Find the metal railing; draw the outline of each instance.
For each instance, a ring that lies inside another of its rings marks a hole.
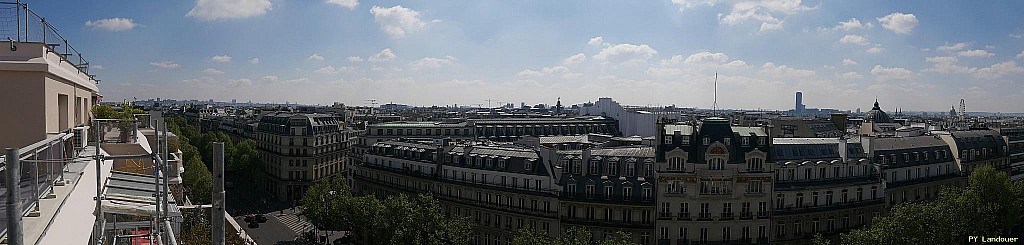
[[[75,160],[78,156],[75,143],[75,128],[71,128],[49,137],[45,140],[17,149],[20,178],[18,182],[20,193],[16,201],[15,206],[23,216],[33,212],[39,212],[38,201],[44,197],[53,194],[53,185],[63,182],[63,173],[68,163]],[[7,200],[8,163],[12,161],[0,156],[0,193],[0,199]],[[8,216],[0,216],[0,229],[6,236],[8,225]],[[0,213],[7,213],[8,206],[0,206]]]
[[[70,45],[67,39],[62,36],[57,29],[43,18],[28,8],[28,3],[16,2],[0,2],[0,41],[12,43],[10,49],[13,51],[17,49],[13,42],[40,43],[45,44],[50,51],[58,55],[62,60],[71,64],[75,67],[82,73],[94,79],[94,75],[90,75],[88,71],[89,66],[89,62],[82,56],[80,52]]]

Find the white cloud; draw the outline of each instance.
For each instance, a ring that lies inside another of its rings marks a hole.
[[[209,75],[220,75],[225,74],[224,72],[213,68],[209,68],[205,70],[204,69],[204,74],[205,73]]]
[[[194,8],[189,11],[186,16],[192,17],[206,21],[236,19],[263,15],[272,8],[272,3],[268,0],[197,0]]]
[[[380,25],[381,29],[393,39],[403,38],[408,32],[414,31],[422,28],[426,26],[426,23],[419,19],[420,13],[414,10],[397,5],[389,8],[384,8],[376,6],[373,6],[370,11],[373,15],[376,22]]]
[[[913,79],[913,72],[905,68],[897,67],[884,67],[880,65],[877,65],[871,69],[870,72],[877,79],[875,80],[881,82],[892,81],[907,81]]]
[[[540,71],[530,70],[525,70],[517,73],[518,76],[527,77],[539,77],[547,75],[559,75],[563,78],[571,79],[572,78],[577,78],[583,75],[580,73],[573,73],[565,66],[555,66],[553,67],[543,67]]]
[[[359,56],[351,56],[346,59],[350,62],[357,63],[359,63],[363,61],[363,60],[364,59]]]
[[[586,56],[582,53],[578,53],[578,54],[573,55],[563,60],[562,64],[567,65],[577,64],[582,62],[586,60]]]
[[[330,65],[323,67],[316,70],[315,71],[316,73],[325,74],[335,74],[339,72],[338,69],[337,69]]]
[[[1018,39],[1024,39],[1024,33],[1018,34],[1014,34],[1013,33],[1009,34],[1010,37]]]
[[[232,57],[225,55],[218,55],[210,58],[211,61],[219,63],[223,63],[230,62],[232,59]]]
[[[879,53],[885,50],[886,49],[879,47],[881,46],[876,45],[875,47],[872,47],[866,50],[866,52],[874,54]]]
[[[858,63],[857,62],[852,60],[852,59],[847,58],[842,61],[843,66],[844,65],[858,65]]]
[[[96,30],[96,29],[115,32],[120,31],[125,31],[130,30],[138,26],[132,19],[128,18],[109,18],[107,19],[103,19],[92,21],[86,21],[85,26],[91,29]]]
[[[228,86],[234,87],[241,86],[250,86],[254,83],[249,79],[243,78],[241,79],[234,79],[228,80]]]
[[[745,0],[736,2],[731,6],[730,13],[720,18],[720,22],[730,25],[734,25],[744,23],[751,20],[761,22],[760,29],[762,32],[781,29],[785,18],[780,20],[776,15],[790,15],[812,9],[811,7],[802,5],[802,0],[783,0],[761,1],[749,1]],[[714,6],[718,1],[673,1],[675,4],[680,5],[682,9],[703,5]]]
[[[599,46],[603,44],[604,42],[603,37],[599,36],[592,38],[587,42],[588,45],[595,46]]]
[[[601,61],[605,63],[635,63],[642,62],[656,54],[657,54],[657,51],[645,44],[638,45],[630,44],[619,44],[610,46],[603,49],[597,54],[593,56],[594,60]]]
[[[863,36],[850,34],[851,35],[846,35],[839,40],[840,43],[851,44],[863,45],[867,45],[871,43],[869,43],[867,38]]]
[[[1020,51],[1022,52],[1018,54],[1015,57],[1015,58],[1020,59],[1024,58],[1024,51]]]
[[[373,55],[368,58],[370,62],[380,62],[389,61],[397,57],[396,56],[390,49],[391,48],[386,48],[375,54]]]
[[[798,69],[792,68],[785,65],[776,65],[771,62],[767,62],[762,66],[762,69],[758,72],[763,75],[772,76],[778,78],[801,78],[806,79],[813,78],[816,74],[816,72],[808,70]]]
[[[831,28],[824,29],[822,30],[834,31],[841,30],[848,31],[856,29],[866,29],[874,27],[870,22],[863,24],[856,18],[852,18],[848,21],[840,22],[835,26]]]
[[[248,62],[251,64],[256,64],[260,63],[260,59],[257,57],[255,57],[251,59]]]
[[[907,14],[896,12],[889,15],[883,17],[877,18],[878,22],[885,28],[893,31],[900,34],[910,34],[915,26],[918,24],[918,20],[915,15],[911,14]]]
[[[946,56],[941,56],[939,57],[926,57],[926,62],[934,64],[931,68],[923,69],[927,72],[950,73],[971,73],[975,72],[977,68],[961,66],[957,64],[958,60],[956,57]]]
[[[264,81],[271,82],[275,82],[279,81],[279,77],[271,75],[269,75],[262,77],[263,82]]]
[[[327,0],[324,2],[347,8],[351,10],[357,7],[358,5],[358,0]]]
[[[455,58],[451,56],[447,56],[444,58],[435,58],[427,57],[410,63],[413,69],[434,68],[439,68],[446,65],[450,65],[454,63]]]
[[[992,65],[988,67],[978,68],[974,76],[978,78],[991,80],[998,79],[1002,77],[1007,75],[1020,73],[1024,73],[1024,67],[1018,66],[1014,61],[1010,60]]]
[[[959,51],[958,56],[963,57],[971,57],[984,58],[993,57],[995,54],[989,52],[985,50],[967,50],[963,51]]]
[[[88,67],[91,69],[99,70],[103,70],[105,68],[101,65],[92,65]]]
[[[954,52],[959,51],[965,49],[968,45],[965,43],[960,42],[962,43],[951,44],[953,45],[946,43],[945,45],[939,46],[935,50],[950,52]]]
[[[213,78],[209,77],[199,77],[201,78],[179,80],[181,81],[178,82],[186,85],[190,87],[208,87],[214,83],[215,81]]]
[[[180,66],[179,64],[168,61],[160,61],[158,62],[151,62],[150,64],[161,68],[170,69],[179,68]]]
[[[863,75],[860,74],[856,72],[846,72],[848,73],[843,73],[840,77],[845,80],[859,80],[863,78]]]
[[[680,11],[704,5],[708,6],[712,6],[718,2],[717,0],[672,0],[672,2],[680,7]]]
[[[323,61],[325,58],[322,56],[316,53],[315,53],[305,59],[308,60],[314,60]]]

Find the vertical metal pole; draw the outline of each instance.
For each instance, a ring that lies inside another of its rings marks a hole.
[[[21,43],[21,33],[21,6],[20,8],[21,3],[20,0],[16,0],[16,11],[17,27],[16,25],[17,41]]]
[[[100,146],[102,141],[101,136],[101,129],[102,127],[99,120],[94,119],[93,124],[97,126],[94,158],[96,162],[96,196],[95,200],[96,200],[95,208],[96,224],[94,228],[93,237],[96,239],[94,244],[102,244],[103,239],[102,234],[104,224],[104,220],[102,206],[102,201],[103,197],[102,192],[102,161],[101,149]]]
[[[160,179],[161,175],[161,171],[159,163],[159,154],[155,154],[150,158],[153,160],[155,193],[154,192],[155,199],[154,204],[156,212],[153,218],[153,228],[150,233],[155,233],[159,234],[160,228],[163,222],[160,222],[161,216],[161,202],[162,196]],[[160,149],[160,142],[161,141],[157,140],[155,149],[158,150]],[[157,239],[162,244],[164,241]],[[158,234],[156,238],[161,238]]]
[[[6,177],[7,193],[6,212],[8,221],[7,234],[8,244],[15,245],[20,245],[24,244],[24,239],[22,221],[22,211],[20,203],[20,171],[19,152],[17,148],[6,148]]]
[[[169,174],[168,176],[169,166],[168,162],[169,158],[169,143],[167,133],[168,134],[166,120],[162,124],[162,139],[163,143],[161,145],[163,149],[161,158],[163,162],[162,163],[163,174],[164,178],[163,182],[165,194],[164,207],[164,218],[169,220],[169,199],[165,198],[168,196],[171,196],[169,192]],[[172,171],[178,171],[176,169]],[[169,226],[167,229],[171,229]]]
[[[212,194],[212,202],[213,204],[211,210],[212,216],[211,229],[213,245],[225,245],[225,233],[224,188],[223,171],[224,173],[224,142],[214,142],[214,153],[213,174],[214,184]]]

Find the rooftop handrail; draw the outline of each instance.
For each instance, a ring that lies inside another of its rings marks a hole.
[[[33,43],[41,43],[48,48],[48,50],[58,55],[62,60],[71,64],[79,71],[92,79],[98,83],[94,76],[88,72],[89,62],[82,56],[80,52],[69,44],[68,40],[61,35],[57,29],[43,18],[27,7],[27,3],[18,2],[0,2],[0,39],[18,42]],[[16,51],[16,46],[12,45],[11,49]],[[59,50],[58,46],[63,46],[63,50]],[[10,27],[16,28],[10,31]]]

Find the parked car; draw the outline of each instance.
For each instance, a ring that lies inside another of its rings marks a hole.
[[[267,217],[263,214],[255,214],[253,220],[260,223],[264,223],[267,222]]]
[[[255,221],[255,214],[247,214],[244,219],[244,221],[250,223]]]
[[[248,225],[249,228],[257,228],[259,227],[259,223],[257,222],[249,222]]]

